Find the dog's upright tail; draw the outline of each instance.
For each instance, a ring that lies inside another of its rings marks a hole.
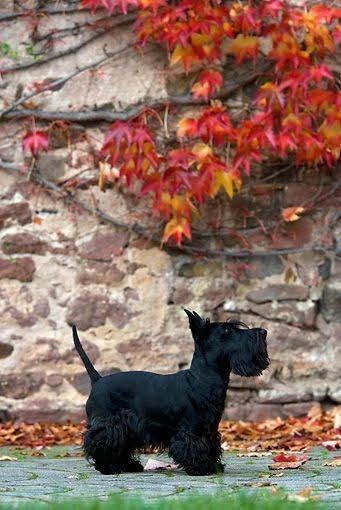
[[[80,342],[78,335],[77,330],[75,325],[72,325],[73,337],[75,347],[85,367],[90,378],[92,384],[101,378],[100,374],[97,372],[87,355],[84,350]]]

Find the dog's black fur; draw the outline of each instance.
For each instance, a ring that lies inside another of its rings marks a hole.
[[[208,475],[222,470],[220,438],[218,427],[223,411],[230,372],[248,377],[260,375],[269,364],[266,342],[267,331],[259,328],[249,329],[240,329],[244,324],[237,321],[223,322],[204,321],[197,313],[186,310],[195,345],[195,349],[190,368],[170,375],[163,375],[139,371],[123,372],[101,377],[91,363],[80,343],[75,325],[73,332],[75,346],[91,379],[92,387],[86,406],[88,421],[84,441],[84,448],[87,458],[93,461],[96,469],[105,474],[142,471],[143,467],[134,456],[136,451],[144,447],[160,447],[168,450],[170,457],[190,475]]]

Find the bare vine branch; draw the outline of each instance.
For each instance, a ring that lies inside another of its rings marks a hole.
[[[33,92],[31,95],[21,98],[5,110],[0,110],[0,118],[4,117],[9,118],[19,118],[31,116],[37,119],[49,121],[58,120],[63,120],[88,123],[100,121],[111,122],[118,120],[128,120],[138,115],[146,108],[158,108],[163,107],[169,103],[180,106],[191,105],[204,105],[208,103],[203,100],[196,100],[189,94],[178,96],[169,96],[163,100],[156,101],[144,104],[135,105],[124,111],[111,112],[106,110],[70,112],[56,111],[52,112],[36,109],[15,109],[15,107],[23,103],[28,99],[38,94]],[[215,95],[214,99],[225,99],[233,94],[241,88],[251,83],[264,73],[262,71],[248,75],[244,74],[237,83],[225,87]],[[51,88],[64,83],[77,74],[101,63],[106,59],[103,58],[95,64],[90,65],[83,68],[68,77],[60,79],[48,88]],[[128,46],[117,51],[118,54],[128,48]]]
[[[58,15],[86,12],[90,12],[92,8],[80,8],[77,1],[74,6],[63,7],[59,8],[50,8],[40,9],[35,11],[35,15]],[[14,19],[26,17],[30,15],[32,11],[27,9],[23,9],[22,11],[16,13],[14,12],[8,14],[4,14],[0,15],[0,22],[10,21]],[[98,7],[97,11],[106,12],[104,8]]]
[[[81,68],[77,69],[72,73],[49,84],[50,85],[42,90],[35,91],[20,98],[11,105],[7,109],[0,111],[0,119],[5,116],[9,117],[9,112],[24,111],[28,110],[15,110],[16,107],[37,96],[49,90],[53,91],[53,90],[58,88],[62,86],[71,79],[85,71],[93,69],[107,61],[119,55],[130,48],[132,45],[127,45],[107,54],[103,57],[95,62],[93,62]],[[15,117],[18,118],[18,115],[15,115],[11,118]],[[39,118],[38,114],[35,118]],[[27,113],[22,116],[27,116]],[[35,110],[29,110],[33,112]],[[44,119],[47,120],[52,120],[50,119]],[[31,116],[35,116],[34,114]]]
[[[131,22],[132,19],[134,19],[133,15],[125,15],[115,19],[113,24],[108,28],[102,29],[87,39],[71,47],[61,51],[55,53],[45,58],[40,60],[36,60],[11,67],[2,69],[2,74],[11,73],[20,71],[28,69],[32,67],[37,67],[46,64],[46,63],[75,53],[87,45],[106,34],[119,25],[123,25]]]
[[[141,236],[150,241],[160,243],[160,234],[150,233],[150,227],[144,226],[136,222],[130,224],[117,219],[108,214],[97,207],[92,207],[85,203],[68,190],[66,190],[45,178],[42,174],[35,169],[30,178],[47,191],[56,195],[68,204],[73,205],[91,214],[96,216],[101,220],[116,227],[127,230]],[[183,244],[181,247],[171,246],[165,246],[166,250],[215,258],[222,258],[226,257],[231,258],[245,258],[257,256],[262,257],[266,257],[276,255],[284,255],[303,252],[308,250],[319,251],[325,251],[324,247],[318,246],[295,248],[286,248],[260,251],[246,250],[222,249],[218,250],[207,248],[203,249],[195,246]],[[15,164],[5,162],[0,159],[0,168],[4,168],[11,171],[21,171]]]

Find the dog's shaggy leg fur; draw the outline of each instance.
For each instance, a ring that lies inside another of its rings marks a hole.
[[[221,461],[220,433],[215,432],[206,436],[197,436],[188,432],[184,431],[178,433],[171,439],[169,451],[170,455],[178,465],[184,468],[187,474],[192,475],[209,475],[224,471]]]
[[[117,474],[123,472],[139,472],[143,471],[143,467],[138,460],[134,458],[132,447],[134,443],[134,420],[128,414],[123,412],[113,416],[93,419],[88,425],[88,429],[85,434],[84,439],[84,450],[87,458],[93,460],[95,468],[103,474]]]

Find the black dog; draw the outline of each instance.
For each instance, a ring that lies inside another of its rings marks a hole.
[[[218,426],[223,412],[230,371],[243,376],[259,376],[269,364],[266,342],[267,331],[259,328],[249,329],[240,321],[216,322],[205,321],[195,312],[186,311],[195,345],[195,349],[190,368],[174,374],[164,375],[139,371],[123,372],[101,377],[92,364],[81,346],[75,325],[73,328],[74,344],[91,379],[92,387],[86,406],[88,421],[84,441],[84,448],[87,458],[94,461],[95,468],[103,474],[143,471],[143,467],[134,455],[137,450],[146,447],[158,447],[168,449],[170,457],[190,475],[207,475],[222,471],[220,437]]]

